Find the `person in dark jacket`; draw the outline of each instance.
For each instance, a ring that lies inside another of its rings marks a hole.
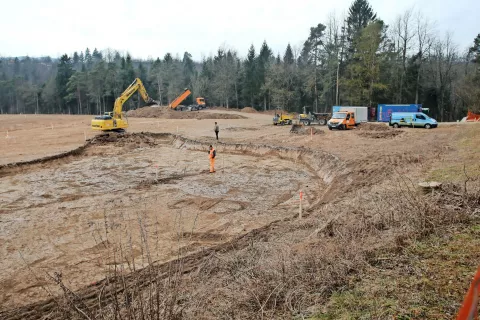
[[[216,136],[216,138],[218,141],[219,127],[217,123],[216,121],[215,124],[214,129]]]

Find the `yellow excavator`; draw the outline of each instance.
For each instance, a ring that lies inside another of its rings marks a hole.
[[[125,115],[122,114],[122,108],[124,103],[138,90],[140,94],[144,101],[148,104],[160,104],[154,100],[149,97],[144,86],[142,82],[139,78],[136,78],[127,88],[115,101],[113,112],[105,112],[105,114],[101,116],[96,116],[91,122],[91,127],[93,130],[108,131],[124,131],[128,126],[128,121]]]

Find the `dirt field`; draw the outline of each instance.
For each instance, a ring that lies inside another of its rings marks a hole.
[[[474,180],[478,178],[480,151],[474,141],[480,134],[480,124],[445,124],[434,130],[412,129],[391,129],[383,124],[369,124],[351,131],[330,131],[316,126],[317,134],[290,134],[290,126],[272,126],[271,116],[259,113],[210,110],[200,112],[202,118],[220,114],[242,115],[245,119],[169,119],[129,118],[129,135],[96,137],[89,127],[90,116],[44,115],[0,115],[1,180],[0,191],[0,288],[0,318],[15,318],[15,312],[6,311],[50,298],[63,291],[52,279],[55,272],[60,273],[65,285],[82,296],[90,296],[116,266],[129,273],[154,264],[162,268],[165,262],[191,256],[192,268],[203,268],[215,277],[202,279],[203,272],[190,276],[183,301],[193,301],[190,294],[217,302],[200,316],[193,305],[186,305],[181,313],[186,317],[211,318],[223,310],[218,302],[219,297],[228,297],[240,305],[236,318],[248,318],[260,311],[257,306],[246,307],[251,299],[267,299],[261,310],[262,317],[277,318],[297,312],[314,316],[320,309],[312,307],[330,297],[325,293],[345,284],[349,272],[345,263],[336,267],[335,285],[314,282],[332,277],[323,266],[316,271],[315,280],[301,280],[324,298],[314,297],[298,284],[263,284],[281,264],[269,265],[276,259],[289,256],[294,270],[317,270],[302,258],[316,252],[317,266],[351,260],[350,266],[358,264],[357,273],[364,269],[364,258],[346,257],[340,248],[346,245],[363,254],[395,244],[399,235],[416,231],[416,223],[384,221],[379,228],[374,196],[396,198],[393,186],[404,177],[413,183],[432,179],[447,183],[462,183],[464,170]],[[218,270],[240,257],[246,265],[258,266],[267,273],[253,282],[239,282],[245,289],[266,286],[294,304],[296,295],[287,290],[289,285],[305,293],[300,301],[305,304],[279,310],[269,304],[269,294],[247,291],[241,297],[233,294],[236,290],[228,287],[230,277]],[[347,230],[360,213],[366,226],[365,215],[375,220],[375,226],[356,240],[346,237],[342,230]],[[207,147],[212,143],[218,151],[216,174],[208,174]],[[28,161],[69,151],[76,148],[81,149],[60,158],[21,164]],[[306,217],[304,221],[293,219],[299,212],[299,193],[302,189],[305,198],[302,204]],[[19,309],[17,318],[41,316],[36,306],[25,313]],[[216,250],[222,254],[218,265],[206,259]],[[214,140],[213,121],[220,124],[220,142]],[[247,249],[250,245],[264,253],[252,256]],[[335,209],[338,203],[343,203],[341,212]],[[473,203],[468,210],[477,210]],[[327,238],[314,236],[325,233]]]

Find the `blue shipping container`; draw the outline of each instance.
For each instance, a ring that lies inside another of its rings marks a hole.
[[[377,110],[377,121],[382,122],[389,122],[391,113],[396,112],[422,112],[422,105],[420,104],[398,105],[380,104],[379,103]]]

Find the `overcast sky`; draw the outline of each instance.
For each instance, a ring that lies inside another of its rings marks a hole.
[[[308,36],[309,28],[320,23],[326,24],[328,15],[334,12],[339,16],[345,13],[353,0],[274,0],[270,1],[252,0],[231,1],[225,0],[179,0],[175,1],[157,0],[82,0],[78,1],[60,0],[14,0],[3,3],[0,21],[0,56],[46,56],[58,57],[64,53],[71,54],[75,51],[81,51],[88,47],[102,49],[110,48],[129,53],[138,58],[161,57],[168,52],[181,55],[188,50],[196,61],[215,52],[222,45],[235,49],[244,57],[252,42],[258,50],[264,38],[274,51],[282,54],[287,44],[300,45]],[[397,15],[412,7],[422,12],[435,22],[439,36],[451,30],[455,42],[462,50],[473,43],[473,39],[480,31],[480,0],[369,0],[372,7],[387,24],[392,24]]]

